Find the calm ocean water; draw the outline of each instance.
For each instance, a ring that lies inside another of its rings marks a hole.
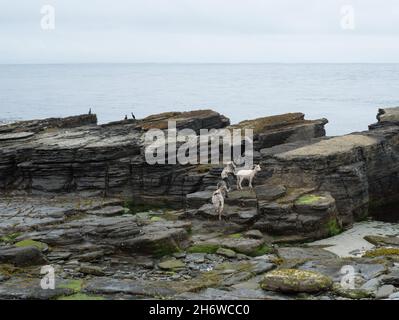
[[[368,129],[367,125],[374,122],[378,107],[387,106],[399,106],[399,64],[81,64],[77,65],[0,65],[0,121],[66,116],[77,114],[86,113],[90,107],[98,116],[100,123],[123,119],[133,111],[137,118],[165,111],[179,111],[203,108],[210,108],[226,115],[234,122],[264,116],[297,111],[305,113],[308,119],[326,117],[330,122],[327,126],[327,134],[332,135],[341,134]]]

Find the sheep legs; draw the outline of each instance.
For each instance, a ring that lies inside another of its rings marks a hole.
[[[249,178],[249,188],[252,189],[253,189],[252,182],[253,178],[251,178],[253,177]]]
[[[241,177],[237,177],[237,188],[238,190],[242,190],[242,178]]]

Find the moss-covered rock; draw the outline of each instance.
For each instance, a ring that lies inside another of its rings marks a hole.
[[[266,274],[260,283],[261,288],[265,290],[276,291],[291,293],[301,293],[299,292],[311,293],[323,291],[328,290],[332,285],[332,280],[328,277],[316,272],[292,269],[281,269],[272,271]]]
[[[237,256],[236,252],[230,249],[223,248],[219,248],[216,252],[218,254],[229,258],[233,258]]]
[[[365,240],[377,246],[392,246],[399,247],[399,238],[395,236],[384,236],[372,235],[368,235],[364,237]]]
[[[170,242],[158,243],[153,244],[152,253],[155,257],[162,257],[166,255],[170,255],[174,253],[179,252],[181,251],[180,247],[174,242],[172,241],[168,241]]]
[[[318,195],[311,194],[307,194],[300,197],[296,200],[296,204],[299,205],[309,205],[315,203],[316,203],[321,200],[323,200],[323,197]]]
[[[369,291],[361,289],[348,289],[344,288],[339,284],[335,284],[333,287],[333,292],[337,295],[345,298],[357,300],[362,299],[372,298],[373,297],[373,293]]]
[[[185,263],[180,260],[176,259],[171,259],[159,263],[158,266],[160,268],[164,270],[170,270],[181,269],[185,267]]]
[[[209,239],[204,241],[195,243],[190,249],[189,247],[189,252],[215,253],[219,247],[221,247],[233,250],[238,253],[254,256],[262,255],[266,253],[270,252],[268,247],[266,246],[263,239],[255,239],[247,238],[243,237],[241,233],[237,233],[237,234]]]
[[[337,235],[342,232],[342,229],[338,221],[335,217],[333,217],[329,219],[326,225],[328,231],[328,235],[330,236],[334,236]]]
[[[247,254],[250,256],[255,257],[260,256],[274,252],[274,249],[265,244],[262,245],[252,251]]]
[[[13,244],[17,247],[35,247],[41,251],[44,252],[48,250],[48,245],[45,243],[37,241],[35,241],[31,239],[26,239]]]
[[[18,233],[11,233],[0,237],[0,243],[3,243],[10,244],[14,243],[16,238],[17,238],[22,234]]]
[[[154,216],[150,218],[150,221],[153,222],[158,222],[164,220],[162,218],[157,216]]]
[[[215,244],[210,244],[206,243],[202,244],[199,243],[192,246],[187,249],[187,252],[192,253],[207,253],[209,254],[216,253],[220,246]]]
[[[66,296],[62,296],[57,298],[57,300],[105,300],[105,298],[101,296],[93,295],[89,295],[82,293],[77,293],[72,295]]]
[[[70,289],[74,292],[76,293],[81,291],[83,286],[83,280],[79,279],[69,279],[71,280],[67,280],[63,281],[56,286],[59,288]]]
[[[243,237],[242,233],[234,233],[236,234],[231,234],[227,237],[232,238],[238,239]]]
[[[382,248],[378,248],[371,250],[368,251],[362,256],[371,258],[378,257],[386,257],[393,256],[397,258],[399,258],[399,248],[388,248],[384,247]]]

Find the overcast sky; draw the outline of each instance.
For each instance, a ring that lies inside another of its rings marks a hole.
[[[132,62],[341,62],[399,62],[399,0],[203,0],[0,0],[0,63]],[[55,30],[42,30],[41,23],[43,16],[40,12],[42,5],[51,4],[55,9]],[[341,7],[348,4],[354,8],[354,29],[342,29],[341,24],[343,18]]]

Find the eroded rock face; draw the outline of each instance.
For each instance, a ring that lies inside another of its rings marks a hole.
[[[142,222],[139,217],[130,214],[126,215],[118,209],[119,215],[110,217],[103,214],[109,210],[114,216],[116,200],[108,200],[93,198],[88,202],[78,198],[62,198],[55,199],[18,197],[0,199],[0,203],[7,203],[7,211],[0,213],[1,220],[0,225],[0,235],[6,238],[10,234],[14,234],[16,245],[20,243],[28,245],[31,243],[33,247],[4,249],[0,261],[10,263],[14,261],[18,264],[24,264],[23,256],[29,262],[33,263],[37,260],[42,263],[40,251],[37,247],[38,241],[49,246],[72,246],[70,250],[78,254],[80,259],[88,261],[96,258],[97,255],[103,256],[120,250],[125,252],[134,254],[139,252],[151,254],[162,254],[174,252],[185,246],[191,224],[187,221],[153,221],[149,220]],[[88,256],[85,251],[85,247],[92,250]],[[8,216],[18,216],[18,220],[8,218]],[[28,206],[25,211],[21,211],[20,207]],[[82,252],[87,255],[82,257]],[[29,239],[29,241],[19,241]]]
[[[196,131],[200,129],[223,128],[230,123],[227,118],[211,110],[200,110],[195,112],[167,113],[140,120],[127,120],[100,126],[96,126],[96,115],[80,116],[76,118],[52,119],[18,123],[0,127],[0,190],[37,194],[50,193],[74,193],[89,195],[147,195],[155,198],[161,195],[168,195],[171,202],[181,199],[182,195],[194,191],[200,181],[201,176],[191,171],[192,167],[186,165],[176,172],[172,165],[149,166],[145,160],[143,135],[149,128],[164,128],[168,120],[176,121],[178,129],[191,128]]]
[[[369,126],[370,131],[371,130],[383,127],[394,125],[398,125],[399,123],[399,107],[394,107],[392,108],[380,108],[378,111],[377,117],[378,122]]]
[[[380,109],[378,125],[372,126],[370,131],[330,138],[324,137],[325,119],[305,121],[303,113],[295,113],[250,120],[231,126],[227,118],[211,110],[200,110],[189,112],[168,112],[138,120],[125,120],[98,126],[93,115],[19,123],[0,127],[0,190],[4,192],[39,195],[72,194],[84,197],[103,196],[119,196],[151,204],[166,204],[172,207],[187,207],[182,216],[190,220],[213,221],[218,218],[210,202],[211,196],[220,177],[223,165],[182,165],[176,164],[150,165],[145,162],[143,134],[151,128],[166,129],[169,120],[176,121],[178,129],[193,129],[197,134],[199,129],[252,128],[255,134],[255,159],[261,163],[262,171],[255,177],[255,190],[231,191],[225,202],[224,220],[237,230],[247,230],[252,228],[275,235],[299,236],[303,239],[315,239],[333,235],[355,220],[367,216],[369,205],[396,199],[399,192],[397,135],[399,130],[396,119],[398,113],[397,109]],[[63,230],[54,230],[46,236],[48,241],[75,241],[76,234],[89,234],[94,238],[100,238],[95,220],[99,216],[108,217],[101,220],[112,230],[129,232],[120,225],[127,224],[132,232],[138,232],[133,222],[126,218],[118,220],[124,209],[118,203],[110,207],[92,209],[81,223],[86,223],[86,230],[70,221]],[[18,229],[21,224],[27,228],[38,225],[44,226],[66,221],[63,213],[49,210],[43,216],[37,215],[33,218],[29,213],[30,208],[23,208],[21,215],[7,215],[8,209],[4,203],[0,203],[8,219],[0,224],[1,229]],[[151,248],[146,242],[153,243],[157,239],[171,244],[185,238],[186,228],[167,228],[163,231],[138,236],[123,242],[126,248]],[[71,208],[72,214],[77,210]]]
[[[200,129],[222,129],[230,124],[228,118],[211,110],[198,110],[189,112],[168,112],[137,120],[129,119],[98,126],[95,115],[85,115],[67,118],[26,121],[0,127],[0,191],[28,194],[50,194],[73,193],[86,196],[110,195],[136,197],[136,201],[151,203],[161,203],[179,207],[183,207],[185,195],[214,186],[219,179],[222,166],[211,167],[202,165],[182,165],[176,164],[150,165],[145,162],[143,134],[151,128],[166,129],[169,120],[176,121],[176,129],[191,129],[198,134]],[[256,138],[255,149],[280,143],[324,135],[325,120],[304,120],[304,115],[299,113],[262,118],[241,123],[237,127],[256,126]]]
[[[283,235],[301,235],[305,238],[321,238],[333,235],[339,232],[339,222],[337,218],[338,213],[335,205],[335,201],[328,192],[320,193],[307,193],[302,195],[298,194],[298,198],[292,201],[289,195],[273,201],[267,201],[263,200],[259,201],[259,216],[254,226],[256,228],[270,234]]]
[[[277,145],[300,140],[307,140],[311,138],[326,136],[324,126],[328,123],[328,119],[310,120],[305,120],[303,113],[288,113],[288,114],[266,117],[250,120],[243,121],[229,128],[236,129],[236,128],[245,129],[252,129],[254,132],[254,149],[259,150],[263,148],[271,147]]]
[[[370,204],[381,204],[396,199],[399,192],[399,186],[397,162],[399,155],[397,148],[398,144],[397,137],[399,133],[399,126],[383,126],[371,131],[331,138],[317,139],[308,144],[294,143],[261,150],[261,166],[267,168],[267,172],[261,172],[258,178],[274,184],[282,184],[289,188],[311,188],[315,190],[329,192],[335,200],[339,218],[345,226],[352,224],[354,220],[367,216]]]

